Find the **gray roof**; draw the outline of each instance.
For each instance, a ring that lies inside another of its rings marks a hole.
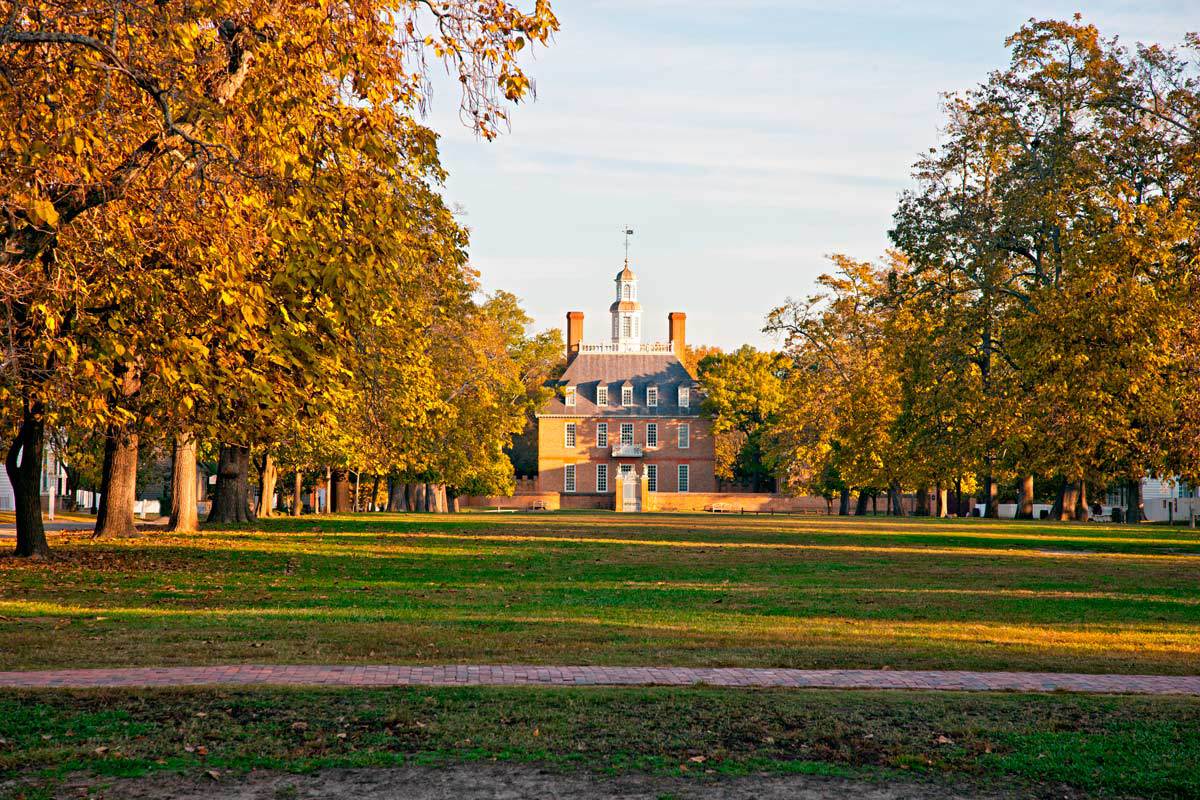
[[[701,415],[695,380],[674,354],[648,354],[602,353],[576,355],[557,384],[562,387],[573,386],[576,390],[576,406],[567,408],[562,397],[557,395],[545,404],[539,412],[544,415],[606,416],[651,416],[672,417]],[[678,389],[682,384],[692,387],[689,408],[678,407]],[[621,389],[627,382],[633,386],[633,406],[621,406]],[[658,386],[658,403],[655,408],[646,405],[646,388],[652,385]],[[597,388],[601,385],[608,386],[608,404],[602,407],[596,406]]]

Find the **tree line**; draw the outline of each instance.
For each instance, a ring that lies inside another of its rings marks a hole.
[[[1200,91],[1200,74],[1194,62],[1200,38],[1192,33],[1181,50],[1152,45],[1127,49],[1076,18],[1070,21],[1030,21],[1007,40],[1012,61],[975,89],[945,96],[942,135],[913,168],[914,187],[900,197],[890,235],[894,248],[876,263],[836,254],[813,295],[784,303],[769,315],[766,330],[782,337],[782,353],[768,354],[745,349],[700,364],[709,406],[729,451],[717,460],[731,475],[766,470],[787,490],[836,496],[843,514],[857,491],[859,513],[880,492],[899,510],[901,493],[916,493],[918,511],[943,514],[964,493],[980,497],[986,516],[996,516],[1002,489],[1015,487],[1021,517],[1031,517],[1035,496],[1050,490],[1055,520],[1087,518],[1089,493],[1116,486],[1129,489],[1131,521],[1139,521],[1144,476],[1200,480]]]
[[[511,105],[533,92],[520,60],[525,49],[547,44],[558,24],[546,0],[524,10],[509,2],[403,0],[316,5],[287,0],[127,3],[15,0],[0,14],[0,277],[4,314],[0,399],[8,441],[5,465],[15,492],[18,555],[48,553],[38,504],[43,453],[48,437],[77,465],[94,467],[101,496],[96,535],[129,534],[139,449],[173,453],[171,527],[182,532],[196,528],[195,465],[198,456],[218,464],[212,519],[235,522],[252,516],[248,480],[256,472],[267,513],[278,475],[291,473],[294,490],[331,470],[334,498],[345,495],[346,470],[462,489],[502,490],[512,475],[501,450],[538,396],[554,338],[525,336],[526,317],[511,294],[482,298],[466,254],[467,232],[443,201],[436,135],[416,121],[428,98],[430,65],[442,64],[461,87],[461,116],[485,139],[503,131]]]

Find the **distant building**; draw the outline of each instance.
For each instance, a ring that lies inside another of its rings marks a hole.
[[[710,493],[716,491],[711,423],[701,415],[698,384],[680,360],[685,348],[685,313],[673,312],[668,315],[668,342],[643,344],[642,308],[638,300],[638,280],[627,264],[615,277],[616,297],[610,308],[611,341],[601,344],[582,343],[584,314],[575,310],[567,314],[567,368],[558,385],[561,391],[538,412],[538,460],[540,492],[559,492],[562,507],[603,507],[621,510],[645,510],[654,507],[653,496],[662,493]]]
[[[39,483],[40,500],[44,511],[50,507],[51,497],[60,498],[65,494],[67,485],[67,473],[65,468],[55,457],[51,448],[46,446],[44,453]],[[15,494],[6,470],[0,464],[0,511],[15,511]]]

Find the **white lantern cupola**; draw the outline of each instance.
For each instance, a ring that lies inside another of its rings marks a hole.
[[[612,339],[614,347],[619,351],[635,351],[640,348],[641,340],[642,307],[637,299],[637,280],[635,274],[630,270],[626,261],[625,266],[615,277],[616,298],[610,309],[612,320]]]

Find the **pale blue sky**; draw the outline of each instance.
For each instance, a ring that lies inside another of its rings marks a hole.
[[[520,296],[538,328],[561,327],[567,310],[585,311],[585,340],[601,341],[608,333],[607,308],[623,255],[622,226],[632,226],[631,265],[639,275],[647,341],[665,340],[667,311],[688,312],[688,341],[729,347],[772,344],[760,331],[766,312],[789,296],[806,296],[833,251],[873,259],[885,249],[891,213],[919,151],[937,142],[940,92],[973,86],[1008,61],[1002,40],[1031,16],[1067,18],[1075,12],[1125,42],[1179,43],[1187,30],[1200,28],[1197,0],[1065,2],[1008,2],[709,0],[556,0],[562,30],[550,50],[540,50],[529,67],[538,89],[537,101],[514,109],[512,130],[494,143],[480,141],[459,124],[453,89],[439,89],[428,122],[442,134],[442,161],[450,171],[447,198],[466,209],[462,220],[472,231],[471,256],[487,290],[504,288]]]

